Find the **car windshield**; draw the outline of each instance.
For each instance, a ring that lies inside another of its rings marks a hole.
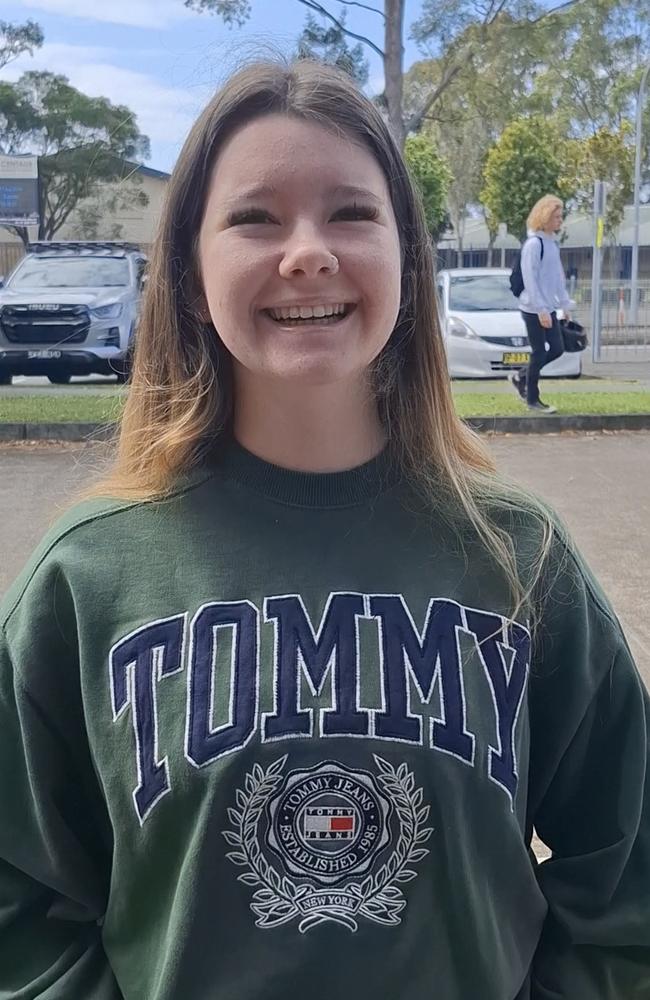
[[[129,262],[123,258],[80,257],[40,258],[33,257],[26,260],[11,280],[10,285],[12,289],[23,288],[79,288],[102,287],[120,287],[129,285]]]
[[[518,301],[513,294],[510,287],[508,274],[490,275],[453,276],[450,280],[450,286],[449,309],[462,312],[493,311],[516,311],[520,308]]]

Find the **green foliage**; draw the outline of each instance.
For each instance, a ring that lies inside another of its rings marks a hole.
[[[564,174],[564,168],[567,161],[567,143],[552,124],[541,118],[518,119],[507,127],[489,152],[483,174],[484,184],[481,195],[489,226],[493,229],[501,222],[505,223],[510,233],[521,239],[526,235],[526,217],[537,200],[546,194],[554,194],[565,201],[575,193]]]
[[[43,44],[43,34],[39,25],[33,21],[29,20],[21,25],[12,24],[0,19],[0,69],[25,51],[32,55],[34,50]]]
[[[251,12],[251,5],[250,0],[184,0],[185,6],[198,11],[209,11],[221,16],[225,23],[231,26],[241,27],[249,19]]]
[[[0,85],[0,133],[8,144],[4,152],[17,153],[31,152],[39,156],[41,219],[39,238],[48,240],[60,229],[80,202],[96,196],[106,183],[124,184],[123,196],[128,197],[127,185],[133,186],[135,178],[126,161],[146,159],[149,154],[149,139],[138,130],[135,114],[124,106],[111,104],[106,98],[91,98],[72,87],[65,76],[44,72],[27,72],[14,84]],[[17,227],[16,231],[26,242],[27,232]]]
[[[634,129],[629,122],[624,122],[616,133],[602,127],[594,135],[582,140],[572,140],[568,143],[564,174],[561,180],[563,186],[574,191],[574,205],[586,214],[593,211],[594,182],[601,179],[608,184],[605,219],[605,229],[610,234],[618,227],[623,218],[625,206],[630,203],[633,193],[634,162],[635,154],[633,142]]]
[[[405,158],[410,172],[421,194],[428,228],[434,242],[438,240],[449,222],[446,209],[447,195],[452,178],[452,174],[446,162],[436,151],[431,141],[426,135],[420,135],[408,137],[405,144]]]
[[[544,63],[539,65],[528,109],[531,113],[560,115],[573,137],[579,138],[596,133],[600,128],[619,129],[625,119],[633,117],[641,67],[645,64],[650,56],[650,22],[646,0],[588,0],[559,13],[541,26],[540,37],[544,37],[548,55]]]
[[[306,23],[298,44],[298,58],[310,58],[338,67],[346,72],[362,87],[369,81],[369,62],[364,58],[363,46],[359,43],[351,47],[347,44],[345,32],[346,11],[340,17],[342,28],[332,23],[319,23],[310,13],[307,17]]]

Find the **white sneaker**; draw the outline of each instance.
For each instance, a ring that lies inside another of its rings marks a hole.
[[[557,412],[556,408],[552,405],[543,403],[541,399],[536,402],[532,403],[528,403],[528,409],[549,414],[552,414]]]

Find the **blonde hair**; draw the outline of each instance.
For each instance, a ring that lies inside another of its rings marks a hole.
[[[545,230],[549,223],[552,215],[557,207],[564,208],[564,204],[560,198],[551,194],[547,194],[538,200],[533,207],[527,219],[527,229],[531,231]]]
[[[214,160],[234,129],[270,113],[282,113],[345,133],[368,148],[387,177],[402,248],[401,304],[395,328],[371,373],[390,458],[430,501],[435,496],[437,517],[446,508],[463,538],[469,526],[506,576],[516,613],[530,595],[551,539],[550,523],[535,499],[498,479],[488,448],[455,413],[435,299],[433,258],[422,208],[402,156],[379,112],[344,73],[307,59],[288,63],[277,60],[254,63],[234,74],[212,99],[191,130],[172,175],[153,253],[136,344],[129,392],[121,420],[114,466],[85,496],[108,496],[144,502],[168,495],[181,476],[201,464],[230,427],[233,405],[231,358],[214,328],[203,320],[196,244]],[[513,542],[493,516],[495,510],[521,511],[522,507],[534,514],[542,528],[535,578],[525,589],[520,581]]]

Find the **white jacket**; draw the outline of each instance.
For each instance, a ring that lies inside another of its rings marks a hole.
[[[566,287],[565,278],[561,262],[559,246],[555,238],[542,231],[530,232],[521,252],[521,267],[524,284],[524,289],[519,298],[520,309],[524,312],[538,314],[542,312],[551,312],[558,309],[571,310],[575,307],[575,302],[570,299]],[[542,259],[540,239],[544,240],[544,253]]]

